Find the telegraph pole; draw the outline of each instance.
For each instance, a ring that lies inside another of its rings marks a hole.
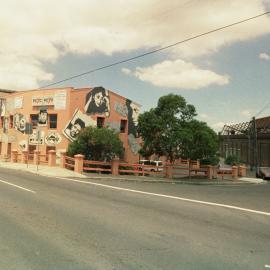
[[[253,127],[254,139],[254,159],[256,172],[256,176],[258,173],[258,148],[257,135],[257,131],[256,120],[254,116],[252,119],[253,123]]]

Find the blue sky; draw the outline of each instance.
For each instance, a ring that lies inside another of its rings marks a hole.
[[[2,6],[0,13],[0,37],[2,42],[0,52],[0,88],[23,90],[32,89],[108,64],[143,53],[240,20],[265,12],[270,5],[270,0],[255,0],[251,1],[237,0],[203,0],[172,0],[168,3],[158,0],[148,0],[86,1],[82,0],[65,2],[41,1],[28,0],[23,3],[12,0]],[[196,105],[198,118],[206,122],[218,132],[225,123],[235,123],[248,120],[270,101],[269,87],[270,83],[270,16],[264,16],[240,25],[208,35],[167,50],[60,84],[54,87],[71,86],[76,87],[102,86],[141,104],[143,111],[155,106],[159,97],[171,93],[181,94],[189,103]],[[270,115],[269,105],[260,116]],[[26,9],[29,15],[24,17]]]

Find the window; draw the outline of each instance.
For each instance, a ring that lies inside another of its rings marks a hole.
[[[49,128],[54,129],[58,128],[57,127],[57,114],[49,114]]]
[[[97,117],[97,127],[100,128],[104,127],[105,118],[103,117]]]
[[[36,145],[29,145],[28,148],[29,154],[33,154],[36,149]]]
[[[31,123],[33,128],[37,127],[38,123],[38,114],[32,114],[30,115]]]
[[[9,127],[12,128],[13,128],[13,115],[10,115],[9,123]]]
[[[126,132],[127,120],[121,120],[120,125],[120,133],[125,133]]]

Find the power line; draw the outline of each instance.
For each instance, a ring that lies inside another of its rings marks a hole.
[[[266,15],[270,13],[270,11],[269,11],[262,13],[255,16],[251,17],[220,27],[201,34],[196,35],[178,42],[150,51],[130,58],[125,59],[106,65],[87,71],[61,80],[50,84],[45,85],[39,88],[40,89],[48,87],[67,81],[92,73],[118,65],[124,63],[132,61],[136,59],[140,58],[159,52],[170,48],[181,44],[198,38],[218,31],[223,30],[230,27],[261,17]]]
[[[270,105],[270,102],[269,102],[254,116],[257,117]]]

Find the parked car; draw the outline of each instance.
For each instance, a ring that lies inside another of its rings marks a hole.
[[[256,172],[256,177],[259,178],[266,179],[270,179],[270,167],[259,167],[258,170],[257,174]]]
[[[140,159],[139,164],[144,165],[145,165],[144,170],[144,171],[161,172],[163,171],[163,165],[162,161],[146,160],[141,160]],[[141,166],[140,168],[142,168]]]

